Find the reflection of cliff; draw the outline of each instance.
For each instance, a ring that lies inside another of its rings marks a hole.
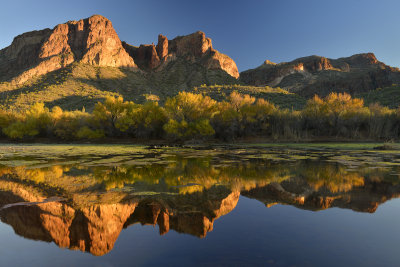
[[[400,197],[400,185],[386,182],[377,182],[367,179],[359,186],[355,186],[348,190],[337,192],[328,190],[327,187],[319,187],[315,190],[315,185],[308,183],[299,177],[284,181],[280,184],[276,183],[272,183],[266,186],[256,188],[246,191],[241,192],[243,196],[256,199],[264,203],[268,206],[279,203],[292,205],[303,209],[312,210],[319,210],[334,207],[349,209],[356,211],[374,213],[379,205],[393,198]]]
[[[59,246],[89,252],[94,255],[102,255],[112,250],[114,244],[123,228],[135,223],[159,225],[160,233],[163,234],[173,229],[179,232],[191,234],[196,236],[203,237],[212,230],[214,220],[234,209],[239,198],[239,192],[232,193],[224,188],[215,187],[202,193],[187,195],[166,196],[165,199],[153,197],[136,198],[113,204],[97,204],[85,207],[74,208],[71,204],[55,202],[44,203],[32,206],[17,205],[0,211],[2,221],[12,226],[17,234],[31,239],[53,242]],[[17,195],[10,192],[0,191],[0,203],[31,201],[32,197]]]
[[[204,238],[213,228],[215,220],[233,210],[241,195],[259,200],[269,206],[277,203],[286,204],[309,210],[317,210],[337,207],[366,212],[374,212],[380,204],[392,198],[400,197],[400,184],[397,176],[393,176],[398,170],[387,168],[368,168],[350,169],[342,165],[319,162],[299,162],[290,165],[254,162],[236,163],[213,165],[210,158],[198,158],[194,159],[175,159],[171,164],[150,164],[143,166],[98,167],[72,166],[55,166],[39,168],[19,167],[0,168],[0,219],[11,226],[17,234],[31,239],[52,242],[62,247],[84,251],[97,255],[103,255],[112,249],[122,229],[137,223],[144,225],[158,225],[160,234],[164,234],[171,230]],[[31,205],[16,205],[2,209],[6,204],[22,202],[43,202],[51,196],[58,196],[67,200],[63,202],[50,202]]]
[[[213,190],[204,192],[204,194],[198,193],[191,195],[179,195],[171,201],[151,199],[140,202],[136,210],[129,219],[125,226],[137,223],[154,225],[158,224],[159,228],[160,234],[165,234],[171,229],[181,233],[185,233],[201,237],[205,237],[208,232],[212,231],[215,219],[227,214],[235,208],[238,201],[240,193],[235,191],[231,193],[226,190],[213,195],[215,188]]]
[[[233,192],[225,186],[214,186],[209,189],[189,194],[156,194],[119,197],[113,202],[111,197],[116,196],[111,193],[105,193],[101,201],[96,204],[90,204],[92,199],[88,198],[85,206],[82,198],[77,205],[72,199],[64,203],[56,202],[43,203],[31,206],[19,205],[0,210],[1,221],[11,225],[17,234],[27,238],[49,242],[53,242],[59,246],[88,252],[94,255],[104,255],[112,249],[122,229],[137,223],[144,225],[158,225],[160,234],[164,234],[171,230],[204,238],[213,228],[213,224],[215,220],[231,211],[235,208],[241,194],[248,197],[256,199],[268,205],[277,203],[293,205],[302,209],[315,210],[337,207],[366,212],[374,212],[380,204],[392,198],[400,196],[400,185],[367,179],[362,183],[352,187],[339,187],[346,189],[342,191],[329,191],[330,183],[316,186],[305,179],[300,177],[293,177],[280,183],[274,182],[248,190],[237,191]],[[7,181],[0,181],[0,207],[5,204],[29,201],[43,201],[45,197],[28,185]]]
[[[112,249],[114,244],[118,237],[125,221],[132,213],[136,207],[136,203],[114,204],[95,205],[81,210],[75,210],[67,205],[55,202],[31,206],[18,206],[6,209],[1,212],[1,218],[3,222],[11,225],[16,233],[27,238],[49,242],[53,241],[59,246],[89,252],[95,255],[103,255]]]

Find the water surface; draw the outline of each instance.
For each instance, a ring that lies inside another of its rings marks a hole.
[[[176,266],[199,265],[240,266],[253,265],[276,266],[398,266],[400,258],[397,248],[400,238],[400,199],[399,169],[400,150],[381,150],[377,144],[362,145],[355,144],[331,145],[247,145],[184,148],[162,148],[138,146],[52,145],[0,145],[0,266],[7,266]]]

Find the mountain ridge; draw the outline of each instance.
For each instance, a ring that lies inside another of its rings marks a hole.
[[[74,62],[84,63],[95,66],[116,67],[126,68],[132,71],[146,71],[153,70],[161,65],[165,65],[179,57],[183,58],[191,63],[197,63],[208,69],[221,69],[234,78],[238,78],[239,74],[235,62],[227,56],[220,53],[212,47],[211,38],[206,38],[204,33],[199,31],[189,35],[177,37],[170,41],[165,36],[159,35],[158,53],[154,44],[148,45],[141,45],[137,48],[121,41],[113,27],[111,21],[100,15],[94,15],[88,18],[59,24],[52,29],[28,32],[15,37],[11,45],[0,51],[0,80],[9,81],[18,85],[23,83],[35,76],[39,76],[65,67]],[[135,61],[140,62],[141,69],[136,65]]]
[[[120,40],[110,21],[101,15],[94,15],[89,18],[58,24],[54,28],[28,32],[15,37],[11,45],[0,50],[0,105],[4,108],[23,109],[37,101],[44,102],[49,106],[60,105],[63,109],[92,108],[96,102],[110,95],[122,96],[126,99],[141,103],[149,97],[163,101],[181,91],[196,92],[196,88],[206,85],[202,91],[209,90],[211,94],[228,95],[228,91],[214,91],[225,86],[237,85],[237,91],[242,85],[250,86],[248,92],[255,96],[260,96],[255,92],[264,91],[266,86],[281,89],[306,99],[316,94],[324,96],[332,92],[347,92],[354,96],[400,83],[400,71],[379,61],[372,52],[334,59],[314,55],[276,64],[267,60],[259,67],[239,73],[236,63],[228,56],[214,49],[210,38],[200,31],[170,39],[163,35],[159,34],[157,44],[143,44],[135,46]],[[279,103],[284,102],[282,97]]]
[[[298,93],[303,96],[310,97],[316,94],[324,96],[333,91],[338,92],[346,92],[351,94],[360,93],[390,86],[395,83],[400,83],[400,70],[385,64],[377,59],[373,52],[357,54],[348,57],[344,57],[333,59],[315,55],[298,58],[290,62],[274,63],[267,60],[259,67],[241,72],[240,77],[241,81],[250,85],[280,87],[294,93]]]

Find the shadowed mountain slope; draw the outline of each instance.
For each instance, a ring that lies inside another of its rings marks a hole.
[[[294,93],[307,97],[317,94],[321,96],[325,96],[331,92],[346,92],[352,95],[385,87],[400,83],[400,70],[389,66],[377,60],[373,53],[365,53],[337,59],[333,59],[317,56],[312,56],[300,58],[292,61],[276,64],[266,60],[263,65],[257,68],[245,71],[240,74],[241,81],[249,85],[280,87]]]

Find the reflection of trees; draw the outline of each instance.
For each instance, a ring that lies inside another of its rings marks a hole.
[[[116,167],[116,168],[98,171],[95,176],[98,181],[105,184],[107,189],[118,187],[122,187],[127,184],[134,184],[138,182],[144,182],[150,185],[165,184],[171,190],[175,190],[180,193],[187,193],[200,192],[215,185],[221,184],[227,186],[233,191],[249,190],[258,186],[264,186],[273,182],[279,183],[294,177],[300,178],[312,188],[317,191],[321,189],[327,190],[333,193],[346,192],[355,187],[363,186],[365,178],[372,179],[375,181],[385,181],[393,183],[399,180],[398,177],[389,174],[390,169],[376,169],[362,168],[349,170],[348,167],[342,165],[323,162],[299,162],[290,166],[290,167],[285,164],[258,162],[233,163],[228,165],[213,165],[210,158],[201,158],[179,159],[175,158],[173,163],[165,165],[154,164],[141,167],[133,166]]]
[[[48,189],[53,192],[68,192],[70,193],[86,191],[96,187],[96,182],[93,178],[91,171],[83,168],[61,165],[54,165],[49,167],[35,168],[29,166],[7,167],[0,167],[0,180],[12,180],[19,183],[36,185],[44,191]]]
[[[42,202],[50,196],[62,196],[69,201],[44,203],[33,206],[16,206],[0,211],[1,219],[12,226],[17,234],[33,239],[53,241],[59,246],[86,251],[96,255],[102,255],[111,250],[122,229],[136,223],[158,225],[162,235],[172,229],[176,231],[202,237],[212,230],[214,221],[234,209],[241,195],[256,199],[266,204],[283,203],[310,210],[318,210],[333,207],[338,207],[366,212],[374,212],[379,204],[399,195],[400,190],[399,179],[393,172],[399,173],[400,168],[367,168],[363,167],[350,169],[340,164],[311,161],[303,161],[279,163],[260,160],[238,162],[210,157],[187,158],[172,156],[162,162],[139,165],[106,166],[60,165],[39,168],[27,167],[0,167],[0,205],[19,202]],[[126,187],[124,190],[111,190]]]
[[[264,185],[273,182],[280,182],[288,178],[290,170],[281,165],[274,164],[272,165],[248,163],[224,165],[212,165],[212,158],[174,158],[173,162],[165,165],[156,164],[141,166],[122,166],[109,169],[99,168],[95,168],[94,173],[95,179],[99,182],[104,183],[106,189],[119,188],[127,184],[132,184],[144,182],[149,185],[164,184],[170,190],[185,194],[186,193],[200,192],[215,185],[224,185],[228,187],[233,191],[237,191],[253,188],[258,185]]]
[[[301,177],[306,180],[309,185],[315,190],[317,191],[322,188],[323,188],[333,193],[342,192],[346,192],[350,190],[355,186],[364,186],[364,176],[357,172],[351,172],[347,171],[345,166],[334,164],[324,164],[312,164],[312,166],[304,165],[298,168],[298,172]]]
[[[11,177],[16,178],[20,180],[24,180],[29,181],[36,183],[44,183],[62,177],[66,167],[60,166],[55,165],[50,167],[41,169],[37,168],[33,169],[34,168],[28,168],[24,166],[12,167],[4,167],[0,168],[0,176],[4,177],[4,175],[8,175]]]
[[[346,192],[355,187],[363,186],[366,179],[377,182],[385,181],[396,185],[400,180],[398,176],[392,174],[393,169],[387,168],[361,168],[349,170],[346,166],[334,163],[307,161],[299,161],[290,165],[282,163],[260,161],[230,162],[218,161],[211,157],[186,158],[177,156],[172,156],[160,163],[148,163],[140,165],[124,165],[111,167],[107,166],[93,166],[57,165],[41,168],[23,167],[0,167],[0,175],[4,177],[6,175],[14,179],[61,189],[68,193],[95,190],[122,188],[127,185],[133,185],[136,189],[152,191],[166,190],[173,193],[187,194],[202,191],[216,185],[222,185],[233,191],[249,190],[253,188],[267,185],[273,182],[278,183],[289,180],[293,178],[300,179],[314,190],[327,190],[333,193]]]

